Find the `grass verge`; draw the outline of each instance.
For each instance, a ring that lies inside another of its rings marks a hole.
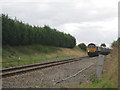
[[[103,74],[101,78],[99,80],[95,80],[93,83],[86,86],[84,87],[87,88],[118,88],[118,48],[115,48],[113,49],[111,54],[107,56],[106,57],[104,64]]]
[[[4,46],[2,52],[3,50],[2,55],[2,66],[3,68],[8,67],[18,66],[23,65],[32,64],[36,63],[49,61],[52,60],[64,59],[76,57],[85,56],[86,54],[86,52],[84,52],[77,47],[73,48],[74,49],[62,48],[49,46],[35,45],[30,45],[28,46],[20,46],[14,47],[8,46]]]

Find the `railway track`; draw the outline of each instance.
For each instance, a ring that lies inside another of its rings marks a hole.
[[[39,69],[41,69],[45,68],[59,65],[63,64],[77,61],[81,60],[85,58],[90,58],[87,56],[83,57],[81,57],[68,59],[60,60],[53,61],[42,63],[32,64],[28,65],[20,66],[9,68],[5,68],[0,70],[1,74],[0,72],[0,78],[11,77],[9,76],[17,75],[21,73],[25,73],[31,71]]]

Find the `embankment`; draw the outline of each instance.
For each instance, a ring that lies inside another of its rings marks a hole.
[[[3,50],[2,57],[2,67],[10,67],[22,65],[31,64],[42,62],[43,62],[51,60],[65,59],[69,58],[78,57],[85,56],[86,54],[87,53],[83,51],[77,47],[73,48],[74,49],[62,48],[50,46],[36,45],[27,45],[25,46],[20,46],[14,47],[8,46],[4,46],[2,52]]]

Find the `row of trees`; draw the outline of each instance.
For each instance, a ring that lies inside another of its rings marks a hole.
[[[66,34],[55,29],[53,29],[46,25],[43,27],[36,26],[32,26],[28,24],[26,24],[21,21],[14,19],[9,18],[8,15],[6,15],[2,14],[2,41],[3,45],[13,45],[11,46],[25,45],[38,44],[45,45],[56,46],[60,47],[73,48],[76,44],[76,39],[72,36],[70,34]]]

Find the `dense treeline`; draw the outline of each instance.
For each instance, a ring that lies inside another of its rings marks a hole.
[[[2,44],[5,45],[17,46],[20,45],[27,45],[36,44],[47,45],[60,47],[73,48],[76,44],[76,39],[72,36],[70,34],[66,34],[62,32],[59,32],[58,30],[50,28],[50,27],[45,25],[44,27],[34,26],[28,25],[30,24],[25,24],[21,21],[14,19],[9,18],[8,15],[6,15],[2,14]]]

